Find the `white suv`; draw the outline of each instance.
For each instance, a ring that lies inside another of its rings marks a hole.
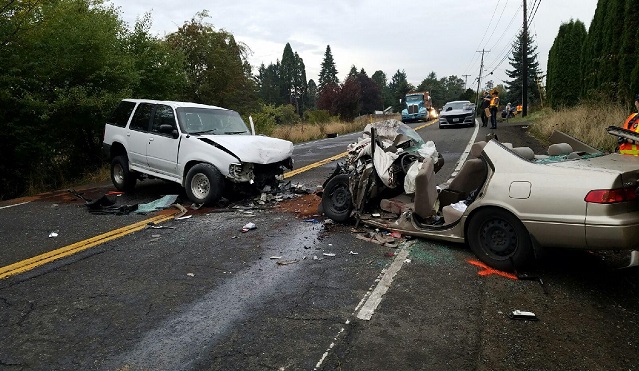
[[[266,185],[275,185],[281,177],[285,168],[292,169],[292,158],[293,144],[289,141],[258,135],[252,135],[237,112],[219,107],[183,102],[123,99],[105,125],[103,149],[111,162],[111,174],[112,182],[118,190],[132,190],[138,178],[145,176],[155,177],[179,183],[185,188],[187,196],[195,203],[210,204],[219,200],[227,183],[247,183],[259,189]]]

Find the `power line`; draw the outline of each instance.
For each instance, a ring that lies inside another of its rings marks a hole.
[[[485,46],[487,46],[495,32],[499,24],[499,22],[496,22],[495,27],[494,27],[492,32],[487,41]],[[504,13],[506,9],[508,4],[508,0],[506,0],[505,4],[499,17],[498,20],[502,18]]]
[[[495,15],[498,7],[501,1],[502,0],[498,0],[498,1],[492,14],[491,19],[485,30],[481,40],[480,41],[477,48],[480,48],[491,25]],[[464,71],[466,74],[471,67],[477,55],[476,53],[471,60],[471,61],[467,67]]]

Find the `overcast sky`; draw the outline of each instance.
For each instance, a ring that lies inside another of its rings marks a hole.
[[[406,72],[408,81],[416,86],[433,70],[438,78],[455,75],[461,78],[468,73],[468,85],[476,88],[476,79],[479,73],[481,55],[478,50],[489,50],[484,61],[486,71],[495,73],[485,78],[498,84],[508,79],[504,71],[510,67],[507,58],[513,41],[523,22],[523,0],[440,0],[436,1],[330,0],[311,2],[296,0],[265,1],[261,0],[210,1],[192,0],[177,1],[149,0],[110,0],[120,10],[122,19],[132,27],[138,17],[150,11],[153,22],[152,33],[161,36],[172,33],[202,10],[208,10],[210,16],[206,21],[216,28],[228,31],[252,50],[249,60],[255,71],[262,62],[266,65],[280,59],[287,41],[305,62],[307,78],[317,81],[326,46],[330,45],[340,80],[344,78],[354,64],[358,70],[364,68],[370,77],[377,70],[385,71],[388,81],[398,69]],[[598,0],[528,0],[529,18],[537,8],[530,30],[537,44],[540,67],[545,74],[548,53],[561,24],[577,18],[588,27],[594,15]]]

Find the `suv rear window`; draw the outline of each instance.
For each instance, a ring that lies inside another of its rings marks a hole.
[[[132,112],[135,106],[134,102],[125,101],[121,101],[118,106],[107,120],[107,124],[108,124],[120,127],[125,127]]]
[[[130,129],[134,130],[143,131],[148,131],[150,123],[151,116],[151,112],[155,104],[145,103],[140,103],[137,108],[134,114],[130,125]]]

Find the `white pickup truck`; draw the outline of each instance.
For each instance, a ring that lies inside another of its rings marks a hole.
[[[238,112],[218,107],[193,103],[134,99],[123,99],[105,124],[103,150],[111,162],[111,180],[118,190],[129,191],[134,188],[136,180],[146,176],[163,179],[181,184],[190,200],[200,204],[211,204],[219,200],[228,183],[249,184],[259,190],[266,185],[277,185],[285,168],[292,169],[293,163],[292,158],[293,144],[289,141],[254,134],[250,132]]]

